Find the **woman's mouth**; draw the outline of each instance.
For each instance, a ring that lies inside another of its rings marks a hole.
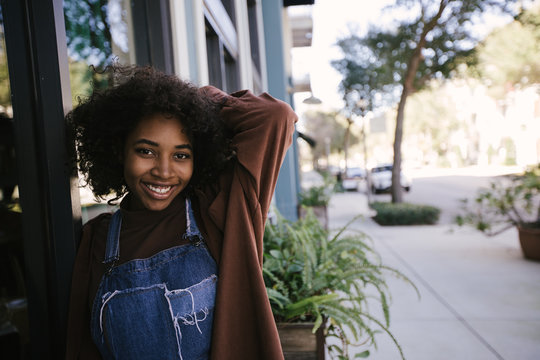
[[[167,186],[144,183],[145,188],[148,189],[150,193],[154,196],[159,198],[163,198],[167,197],[175,186],[171,185],[165,185]]]

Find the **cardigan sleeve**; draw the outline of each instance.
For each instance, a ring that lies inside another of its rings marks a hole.
[[[256,96],[249,91],[241,91],[229,95],[213,87],[206,87],[201,90],[222,105],[220,116],[232,133],[232,143],[236,150],[236,157],[221,174],[214,185],[200,194],[201,214],[208,235],[207,242],[219,265],[219,278],[214,319],[211,360],[253,359],[268,360],[282,360],[283,356],[278,335],[267,294],[262,273],[264,226],[282,162],[288,148],[292,142],[292,136],[297,118],[289,105],[266,94]]]

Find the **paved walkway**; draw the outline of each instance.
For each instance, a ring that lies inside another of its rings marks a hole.
[[[494,238],[489,238],[469,228],[459,228],[449,225],[397,227],[383,227],[366,218],[355,223],[352,227],[364,231],[373,239],[375,248],[380,252],[385,263],[401,270],[417,285],[421,295],[420,300],[412,288],[398,280],[390,279],[389,283],[393,297],[390,310],[391,324],[390,328],[400,343],[408,360],[502,360],[540,360],[540,262],[527,261],[522,257],[516,231],[508,231]],[[329,208],[330,227],[335,228],[344,224],[357,214],[366,214],[368,210],[365,195],[358,193],[348,193],[334,195]],[[370,360],[399,360],[398,351],[386,335],[378,334],[378,350],[372,350]]]

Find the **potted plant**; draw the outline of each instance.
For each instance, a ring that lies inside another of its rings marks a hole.
[[[490,236],[496,235],[510,228],[517,228],[521,246],[525,259],[540,260],[540,164],[526,170],[523,174],[506,176],[491,182],[489,188],[479,190],[472,202],[467,200],[462,200],[464,212],[455,219],[458,225],[471,225],[480,231]]]
[[[326,185],[321,186],[316,186],[302,191],[299,195],[299,218],[305,218],[308,209],[311,209],[324,228],[328,228],[328,206],[332,192],[330,187]]]
[[[375,334],[382,331],[391,337],[403,358],[402,350],[389,330],[389,307],[388,302],[390,295],[385,276],[391,275],[399,277],[410,283],[408,279],[398,271],[382,264],[376,251],[368,245],[368,237],[362,232],[349,230],[351,222],[331,235],[317,220],[312,211],[308,209],[305,217],[295,222],[289,222],[277,213],[277,220],[272,224],[268,223],[265,231],[263,272],[268,294],[281,337],[286,359],[305,358],[324,359],[324,341],[333,337],[333,343],[327,345],[330,354],[340,359],[348,359],[348,346],[352,344],[376,345]],[[286,348],[291,335],[284,335],[289,323],[305,325],[292,325],[293,331],[300,332],[299,327],[307,328],[309,333],[316,334],[313,339],[295,341],[301,344],[318,342],[318,357],[316,344],[311,351],[311,357],[296,354],[294,350]],[[375,309],[367,307],[368,298],[379,300],[382,319],[371,312]],[[362,355],[367,356],[370,350],[365,350]]]
[[[326,230],[328,227],[328,211],[327,209],[332,195],[335,191],[336,184],[331,180],[329,176],[324,176],[324,184],[310,187],[301,191],[299,195],[299,207],[298,214],[300,218],[305,217],[307,208],[311,208],[317,218]]]

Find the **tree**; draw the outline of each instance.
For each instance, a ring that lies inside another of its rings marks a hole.
[[[408,97],[426,86],[431,79],[452,77],[459,63],[472,64],[475,59],[474,45],[480,40],[475,37],[473,21],[485,11],[494,10],[509,13],[511,7],[517,0],[490,0],[396,0],[395,5],[388,10],[397,10],[396,18],[400,19],[396,26],[385,28],[372,26],[364,38],[354,34],[337,41],[344,57],[331,63],[344,76],[339,86],[347,107],[354,109],[354,100],[360,96],[367,98],[374,107],[387,103],[398,103],[393,147],[394,153],[391,194],[393,202],[402,202],[402,192],[400,184],[401,154],[405,108]]]
[[[533,8],[522,13],[511,23],[492,32],[482,43],[478,48],[478,69],[481,76],[488,81],[493,93],[498,94],[498,98],[504,95],[509,86],[523,86],[540,83],[540,3]]]

